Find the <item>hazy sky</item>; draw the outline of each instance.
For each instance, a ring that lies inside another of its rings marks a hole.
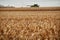
[[[25,6],[24,7],[27,5],[37,4],[44,7],[45,6],[60,6],[60,0],[0,0],[0,4],[5,5],[5,6],[9,5],[12,6],[10,5],[15,6],[23,6],[21,7]]]

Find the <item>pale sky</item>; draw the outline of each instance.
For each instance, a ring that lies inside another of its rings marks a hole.
[[[42,7],[46,7],[50,6],[48,7],[52,6],[50,7],[55,6],[59,6],[60,8],[60,0],[0,0],[0,4],[7,6],[7,5],[19,7],[20,5],[20,7],[24,7],[28,5],[38,4],[39,5]]]

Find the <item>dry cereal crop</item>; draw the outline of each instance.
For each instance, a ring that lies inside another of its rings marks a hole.
[[[56,9],[55,8],[52,10],[52,8],[50,10],[47,10],[47,7],[46,10],[45,9],[43,10],[43,9],[40,9],[38,8],[38,10],[36,8],[30,8],[30,9],[29,8],[25,8],[25,9],[24,8],[21,8],[19,9],[17,8],[17,9],[16,8],[0,8],[0,40],[60,40],[60,9],[58,9],[56,8]],[[57,10],[56,9],[57,9]]]

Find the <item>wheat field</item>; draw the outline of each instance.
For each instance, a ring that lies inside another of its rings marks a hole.
[[[1,11],[0,9],[0,40],[60,40],[60,11]]]

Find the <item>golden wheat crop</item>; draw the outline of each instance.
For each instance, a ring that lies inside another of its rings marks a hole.
[[[41,7],[43,8],[0,8],[0,40],[60,40],[60,7],[58,8],[53,8],[55,7],[51,8],[47,7],[49,8],[45,8]]]

